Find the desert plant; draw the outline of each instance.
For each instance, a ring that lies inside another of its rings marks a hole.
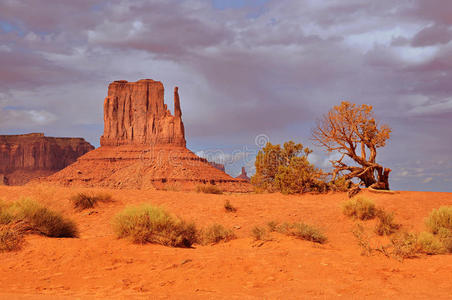
[[[22,222],[25,229],[50,237],[76,237],[78,233],[76,225],[73,221],[64,217],[60,214],[43,206],[37,202],[30,199],[23,199],[13,204],[12,208],[15,212],[14,219],[20,222]]]
[[[438,237],[442,243],[444,247],[444,248],[447,252],[452,253],[452,231],[445,228],[440,228],[440,230],[438,232]]]
[[[303,223],[284,223],[277,226],[276,229],[277,232],[291,236],[293,236],[300,239],[322,244],[326,242],[327,238],[320,229],[314,226]]]
[[[258,241],[267,240],[269,239],[269,235],[267,231],[264,227],[256,226],[252,229],[251,233],[254,240]]]
[[[362,220],[366,220],[373,219],[376,214],[376,208],[374,203],[372,200],[362,197],[357,197],[350,199],[343,203],[342,208],[344,214],[348,216]]]
[[[0,252],[4,252],[17,250],[20,249],[23,243],[23,235],[19,230],[12,226],[10,226],[0,225]]]
[[[268,229],[270,232],[274,232],[277,231],[278,223],[279,222],[273,221],[269,221],[267,224]]]
[[[207,185],[199,185],[196,187],[196,191],[199,193],[214,194],[223,194],[223,192],[221,189],[214,185],[210,184],[205,184]]]
[[[436,236],[431,233],[427,232],[422,232],[418,235],[417,240],[420,250],[420,252],[431,255],[441,254],[445,252],[445,249],[442,243]]]
[[[452,230],[452,206],[443,206],[438,209],[434,209],[430,214],[425,221],[426,225],[428,229],[431,233],[436,234],[439,232],[441,228],[444,228],[448,230]]]
[[[116,215],[113,221],[113,227],[116,234],[120,238],[129,238],[136,243],[152,243],[161,244],[166,246],[179,247],[191,247],[197,240],[197,231],[194,223],[188,223],[173,216],[160,207],[145,204],[140,206],[131,206],[126,208],[121,212]]]
[[[14,216],[11,209],[12,205],[4,202],[0,200],[0,225],[3,224],[8,224],[13,221],[14,217]]]
[[[232,205],[229,200],[226,200],[224,204],[224,208],[226,212],[236,212],[237,210],[237,208]]]
[[[392,255],[398,258],[402,259],[409,258],[413,258],[418,256],[418,254],[422,252],[421,246],[418,241],[418,235],[414,233],[403,232],[396,235],[391,239],[392,249]]]
[[[202,231],[201,235],[201,239],[203,244],[216,244],[222,241],[226,242],[236,238],[235,234],[234,233],[231,229],[227,229],[222,225],[218,224],[214,224]]]
[[[377,209],[377,211],[376,215],[378,220],[375,229],[375,231],[378,235],[382,236],[386,235],[390,235],[394,233],[398,230],[400,229],[401,225],[397,223],[394,222],[394,215],[393,213],[389,213],[382,209]]]
[[[70,199],[75,209],[82,210],[90,208],[92,208],[99,202],[107,202],[112,201],[112,197],[110,194],[102,193],[95,194],[83,192],[73,195]]]

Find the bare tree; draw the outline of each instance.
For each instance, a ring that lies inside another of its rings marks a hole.
[[[329,112],[321,118],[312,133],[313,139],[317,145],[323,147],[329,152],[339,152],[341,155],[340,159],[331,161],[333,166],[332,179],[334,182],[338,176],[343,176],[344,179],[350,182],[354,178],[358,178],[360,181],[358,185],[354,185],[359,192],[359,185],[376,189],[389,190],[388,176],[392,169],[385,168],[376,162],[377,148],[384,147],[387,141],[390,137],[391,129],[386,125],[380,125],[375,121],[371,106],[363,104],[359,106],[348,102],[342,102],[341,105],[333,107]],[[346,156],[356,163],[353,165],[343,162]]]

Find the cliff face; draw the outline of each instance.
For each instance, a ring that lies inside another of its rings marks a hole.
[[[94,149],[94,147],[81,138],[62,138],[46,137],[41,133],[32,133],[34,134],[16,135],[0,135],[0,177],[3,177],[3,182],[10,185],[23,184],[35,177],[51,174],[64,168],[77,160],[77,158]]]
[[[174,117],[170,112],[164,102],[164,88],[163,83],[149,79],[144,79],[136,82],[129,82],[122,80],[111,83],[108,88],[108,95],[104,102],[104,133],[100,140],[101,146],[138,145],[168,145],[185,147],[186,143],[185,138],[185,134],[177,86],[174,91]]]

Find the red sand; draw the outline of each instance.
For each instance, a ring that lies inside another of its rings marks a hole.
[[[346,198],[346,194],[287,196],[279,194],[251,194],[211,195],[183,192],[83,189],[37,185],[21,187],[0,187],[0,197],[9,202],[24,197],[31,197],[73,218],[79,226],[81,234],[78,239],[55,239],[32,235],[27,237],[23,249],[17,252],[0,253],[0,299],[27,299],[102,298],[234,298],[238,299],[267,298],[271,299],[292,298],[431,298],[450,298],[452,294],[452,255],[425,256],[400,262],[382,255],[362,256],[352,232],[355,222],[342,215],[340,205]],[[193,249],[170,248],[158,245],[135,245],[126,240],[116,240],[110,225],[113,216],[127,205],[149,203],[165,206],[170,212],[189,220],[194,220],[200,227],[217,222],[229,227],[240,226],[236,231],[238,239],[227,243],[210,246],[197,246]],[[444,205],[452,205],[452,193],[400,192],[395,195],[365,193],[368,197],[374,199],[377,205],[396,212],[396,219],[408,231],[424,230],[424,219],[432,209]],[[263,225],[272,220],[283,222],[301,221],[322,227],[330,240],[324,245],[318,245],[273,233],[273,240],[262,244],[251,239],[250,232],[255,225]],[[72,208],[68,197],[82,190],[104,191],[110,193],[116,201],[112,203],[102,203],[94,209],[76,213]],[[223,205],[227,198],[239,210],[235,213],[225,213]],[[374,221],[367,221],[365,226],[371,230]]]

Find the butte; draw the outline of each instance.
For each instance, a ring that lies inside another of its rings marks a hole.
[[[177,86],[174,90],[174,115],[171,114],[164,102],[164,88],[162,83],[149,79],[145,79],[135,82],[115,81],[108,86],[108,95],[104,102],[104,133],[100,139],[100,147],[80,157],[75,163],[41,181],[70,186],[101,187],[131,189],[169,189],[192,190],[200,184],[209,184],[216,185],[224,191],[235,192],[248,192],[252,187],[244,180],[234,178],[212,166],[207,160],[196,155],[186,147],[185,133]]]

